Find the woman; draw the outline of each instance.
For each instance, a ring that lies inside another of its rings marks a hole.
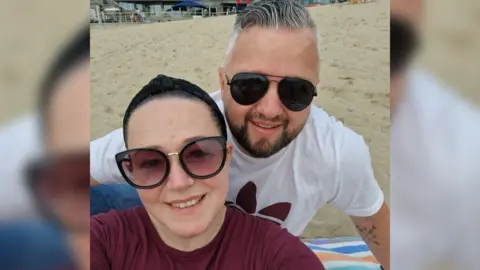
[[[117,164],[126,181],[137,189],[144,206],[120,212],[113,211],[91,217],[91,270],[118,269],[235,269],[325,269],[317,257],[298,239],[272,222],[246,214],[234,208],[228,208],[224,205],[228,188],[228,170],[233,146],[227,142],[226,124],[221,112],[209,95],[197,86],[183,80],[160,75],[154,79],[135,96],[126,110],[123,123],[125,144],[128,150],[116,155]]]

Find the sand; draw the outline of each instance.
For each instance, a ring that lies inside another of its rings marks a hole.
[[[0,11],[0,17],[3,22],[0,26],[0,33],[2,37],[0,44],[0,95],[0,125],[20,114],[32,109],[36,104],[38,86],[46,72],[49,64],[59,52],[59,48],[65,43],[79,26],[81,22],[88,22],[87,4],[83,1],[48,0],[48,2],[32,1],[3,1]]]
[[[217,68],[222,62],[226,46],[234,19],[233,15],[213,18],[142,25],[92,26],[91,77],[91,131],[92,139],[103,135],[112,130],[120,127],[125,108],[135,93],[152,78],[158,74],[163,73],[187,79],[210,91],[218,90]],[[370,148],[376,177],[389,200],[389,56],[389,19],[388,2],[382,1],[375,3],[352,5],[324,6],[315,7],[310,10],[322,33],[321,50],[321,85],[315,103],[356,131],[364,136]],[[350,219],[329,206],[319,212],[302,235],[308,237],[325,237],[355,235],[355,230],[351,227]]]

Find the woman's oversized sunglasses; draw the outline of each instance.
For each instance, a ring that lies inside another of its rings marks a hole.
[[[160,186],[167,178],[170,172],[171,164],[169,157],[178,156],[182,168],[188,175],[195,179],[208,179],[218,174],[223,168],[225,164],[227,152],[226,142],[224,138],[219,135],[214,137],[206,137],[194,140],[188,143],[178,152],[166,153],[154,148],[142,148],[132,149],[116,154],[115,158],[118,167],[125,180],[132,186],[138,189],[150,189]]]

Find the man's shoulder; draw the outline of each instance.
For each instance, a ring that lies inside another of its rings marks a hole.
[[[473,145],[470,143],[480,142],[478,138],[480,135],[480,110],[456,91],[432,74],[422,69],[415,69],[410,72],[409,77],[409,85],[404,109],[416,112],[415,119],[411,118],[421,126],[422,136],[426,136],[431,143],[433,138],[439,145],[455,147],[456,150],[461,149],[457,146],[463,146],[467,152],[472,151],[477,151],[480,147],[480,143]],[[468,145],[464,143],[468,141]],[[460,156],[464,155],[463,152]],[[419,132],[420,130],[414,131]]]
[[[346,126],[340,121],[329,115],[322,109],[316,106],[312,106],[311,112],[304,129],[305,131],[303,135],[307,140],[307,147],[316,151],[320,151],[319,153],[325,154],[329,153],[336,154],[340,151],[355,151],[365,148],[365,142],[363,136]],[[313,148],[312,143],[318,146],[317,148]]]

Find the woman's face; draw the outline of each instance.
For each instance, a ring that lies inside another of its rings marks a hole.
[[[210,178],[201,180],[195,179],[185,172],[180,163],[178,155],[171,155],[167,158],[171,166],[168,176],[160,186],[152,189],[138,189],[139,195],[154,224],[166,227],[176,235],[185,238],[200,235],[208,228],[223,209],[228,189],[228,171],[232,146],[228,144],[226,162],[221,172]],[[154,99],[141,106],[131,116],[128,128],[128,149],[143,148],[155,148],[166,154],[181,151],[185,145],[199,137],[221,136],[208,108],[203,102],[182,98],[168,97],[161,99]],[[198,198],[203,198],[198,202]]]

